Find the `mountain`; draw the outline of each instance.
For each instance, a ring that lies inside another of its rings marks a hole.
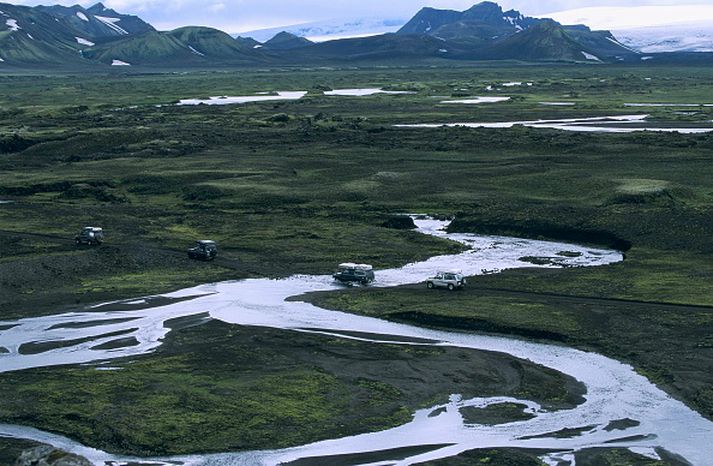
[[[226,33],[216,29],[204,27],[184,27],[165,33],[175,38],[184,44],[194,53],[201,56],[209,57],[232,58],[249,58],[254,57],[254,44],[250,41],[240,41],[233,38]]]
[[[440,10],[429,7],[425,7],[418,12],[413,18],[397,31],[397,34],[406,35],[431,34],[446,25],[455,23],[462,18],[463,13],[451,10]]]
[[[261,48],[262,44],[257,40],[251,37],[243,37],[239,36],[235,37],[235,41],[242,47],[245,49],[252,49]]]
[[[120,14],[113,10],[106,8],[102,3],[98,3],[88,9],[75,5],[71,7],[57,6],[36,6],[37,11],[43,12],[67,24],[84,38],[96,41],[104,39],[154,31],[153,27],[136,16]]]
[[[410,21],[397,32],[398,35],[426,35],[443,40],[442,48],[449,51],[443,57],[495,60],[504,59],[562,61],[602,61],[623,59],[637,53],[617,41],[609,31],[593,31],[584,25],[564,26],[553,20],[528,17],[515,10],[504,11],[498,4],[486,1],[478,4],[465,11],[441,10],[430,8],[424,8]]]
[[[71,7],[57,6],[39,6],[34,8],[0,3],[0,65],[33,66],[60,65],[77,66],[118,65],[169,66],[207,66],[215,64],[245,65],[265,62],[261,52],[255,49],[256,42],[249,40],[237,40],[219,30],[202,27],[186,27],[167,32],[156,31],[151,25],[136,16],[121,14],[98,3],[87,9],[77,5]],[[284,40],[283,46],[287,47],[291,41]]]
[[[98,19],[112,29],[116,31],[118,35],[124,35],[139,34],[154,30],[154,28],[136,16],[132,15],[126,15],[119,13],[114,10],[107,8],[101,3],[97,3],[87,10],[88,16]]]
[[[0,3],[0,63],[7,65],[28,65],[32,66],[57,65],[93,65],[83,56],[84,50],[96,45],[123,37],[154,31],[153,27],[136,16],[123,15],[106,8],[100,2],[87,10],[77,5],[72,7],[54,6],[29,7]]]
[[[618,60],[626,58],[636,58],[638,51],[619,41],[611,31],[592,31],[589,27],[582,25],[576,26],[564,26],[565,31],[585,50],[589,50],[593,54],[601,55],[602,57],[613,58]]]
[[[288,32],[282,31],[272,38],[263,44],[262,44],[265,49],[272,50],[291,50],[310,46],[314,44],[307,39]]]
[[[538,19],[526,17],[516,10],[504,11],[498,4],[491,2],[482,2],[463,12],[448,10],[439,10],[431,8],[424,8],[410,21],[399,30],[397,34],[425,34],[444,39],[475,39],[486,42],[513,35],[538,23]]]
[[[482,59],[512,59],[530,61],[588,61],[599,62],[604,60],[598,54],[601,50],[595,47],[584,46],[577,36],[558,23],[546,19],[520,33],[512,35],[489,46],[477,52],[475,56]],[[580,34],[585,31],[575,30]]]
[[[356,38],[372,36],[395,32],[406,23],[406,19],[396,18],[389,19],[377,18],[354,18],[348,19],[315,22],[277,28],[255,30],[241,33],[241,35],[248,36],[260,41],[266,41],[283,31],[317,42],[350,38]]]
[[[29,7],[0,3],[0,70],[13,66],[63,66],[67,67],[121,65],[152,67],[261,66],[286,64],[303,65],[341,63],[435,63],[459,60],[503,60],[605,63],[623,61],[662,63],[711,63],[713,54],[669,53],[648,53],[668,50],[673,40],[668,36],[645,47],[647,57],[632,49],[630,36],[620,40],[607,30],[593,30],[581,24],[525,16],[516,10],[505,11],[496,3],[485,1],[463,11],[424,8],[395,32],[315,43],[291,30],[281,31],[263,43],[248,37],[233,37],[219,30],[206,27],[185,27],[161,33],[139,17],[120,13],[98,3],[89,8],[78,6],[47,6]],[[354,21],[347,29],[334,22],[325,22],[320,27],[302,25],[305,31],[340,35],[348,29],[352,32],[396,27],[403,22]],[[705,44],[712,32],[698,36],[698,42],[679,43],[680,50],[713,50]],[[633,20],[620,17],[617,24]]]
[[[58,19],[29,7],[6,4],[0,4],[0,62],[6,65],[20,62],[48,65],[77,62],[82,60],[79,54],[81,46],[75,37],[80,33],[75,30],[65,21]]]
[[[166,32],[151,31],[137,36],[131,36],[91,47],[83,52],[85,57],[106,64],[120,64],[154,66],[191,66],[211,64],[256,64],[262,61],[259,52],[219,30],[203,27],[185,27]]]
[[[87,49],[83,53],[86,58],[106,64],[121,64],[130,65],[168,63],[176,63],[183,62],[189,64],[195,61],[200,61],[197,54],[191,51],[186,44],[168,34],[152,31],[142,35],[130,37],[110,42]]]
[[[308,61],[343,62],[374,61],[418,60],[441,57],[446,53],[443,42],[438,39],[424,35],[411,35],[401,36],[392,33],[382,35],[322,42],[305,48],[294,51],[290,59],[294,62]]]

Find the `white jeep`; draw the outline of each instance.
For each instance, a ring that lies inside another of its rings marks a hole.
[[[429,289],[440,288],[445,288],[451,291],[458,289],[463,289],[467,283],[466,279],[460,272],[438,272],[435,276],[428,279],[426,283]]]

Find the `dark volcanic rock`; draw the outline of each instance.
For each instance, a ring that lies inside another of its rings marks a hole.
[[[411,217],[403,216],[397,216],[390,218],[382,224],[383,227],[392,229],[407,230],[411,230],[416,228],[416,225]]]

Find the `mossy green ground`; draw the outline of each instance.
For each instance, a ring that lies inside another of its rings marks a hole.
[[[568,377],[504,355],[457,349],[382,345],[275,330],[238,327],[215,321],[195,327],[189,318],[170,323],[175,329],[155,354],[130,360],[118,360],[106,365],[40,369],[6,374],[0,378],[0,391],[14,395],[0,400],[0,421],[37,426],[112,452],[147,456],[281,448],[394,427],[409,421],[414,410],[447,402],[451,393],[461,393],[464,397],[506,395],[532,398],[552,409],[565,409],[582,402],[583,387]]]
[[[448,242],[380,226],[395,213],[416,211],[457,216],[453,229],[631,246],[625,263],[597,269],[512,272],[475,281],[482,290],[453,295],[421,294],[415,288],[329,296],[328,303],[356,312],[378,312],[385,317],[426,316],[419,322],[433,325],[432,316],[446,319],[450,328],[507,333],[593,349],[629,363],[676,396],[710,417],[713,407],[709,308],[640,306],[614,301],[558,300],[552,295],[713,306],[713,136],[669,134],[578,134],[525,128],[404,130],[391,127],[396,123],[499,121],[646,113],[668,125],[710,124],[713,108],[631,109],[626,102],[712,103],[713,71],[704,68],[564,67],[338,70],[280,70],[150,75],[0,76],[0,198],[16,202],[0,205],[0,320],[48,314],[99,301],[163,292],[208,281],[301,273],[329,273],[337,263],[352,260],[387,267],[461,250]],[[222,107],[174,107],[177,99],[281,90],[311,90],[301,101]],[[0,376],[15,391],[24,386],[35,396],[55,396],[57,413],[68,399],[57,381],[81,369],[58,369]],[[495,93],[514,97],[509,103],[477,106],[440,105],[445,95],[484,95],[486,86],[510,81],[534,82],[532,87],[506,88]],[[355,98],[324,97],[315,89],[364,86],[417,90],[416,95]],[[211,264],[189,262],[184,251],[194,240],[208,237],[220,241],[220,259]],[[72,237],[85,224],[105,227],[108,243],[97,249],[73,247]],[[187,379],[176,379],[172,387],[199,395],[203,388]],[[147,433],[166,420],[147,417],[130,421],[144,424]],[[59,420],[38,416],[32,423],[40,428],[60,425]],[[541,101],[573,101],[575,107],[546,107]],[[96,392],[95,403],[108,403],[109,392]],[[296,394],[285,395],[301,407],[311,406]],[[391,425],[396,419],[383,415],[376,424]],[[76,421],[76,433],[91,427]],[[148,377],[152,367],[145,365],[140,377]],[[199,448],[221,449],[219,441]]]

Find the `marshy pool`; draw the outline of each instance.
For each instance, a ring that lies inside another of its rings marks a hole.
[[[699,134],[713,132],[713,126],[685,127],[678,123],[647,121],[649,115],[645,114],[637,115],[623,115],[561,119],[546,119],[519,121],[493,122],[426,123],[422,124],[398,124],[393,126],[400,128],[412,129],[425,128],[446,128],[450,127],[507,129],[519,126],[541,129],[552,129],[575,132],[629,133],[638,132],[666,132],[686,134]]]
[[[214,96],[207,99],[181,99],[177,105],[182,106],[186,106],[209,105],[213,106],[241,104],[257,102],[284,101],[297,100],[301,99],[309,93],[306,91],[285,91],[283,92],[278,92],[274,95],[259,93],[255,95],[245,96]]]
[[[474,97],[470,98],[455,100],[447,100],[439,102],[442,104],[476,104],[474,105],[481,104],[496,103],[505,102],[511,100],[511,97]]]
[[[324,96],[336,96],[359,97],[371,96],[380,94],[391,95],[409,95],[416,94],[416,92],[410,91],[389,91],[382,88],[354,88],[352,89],[336,89],[324,92]]]

